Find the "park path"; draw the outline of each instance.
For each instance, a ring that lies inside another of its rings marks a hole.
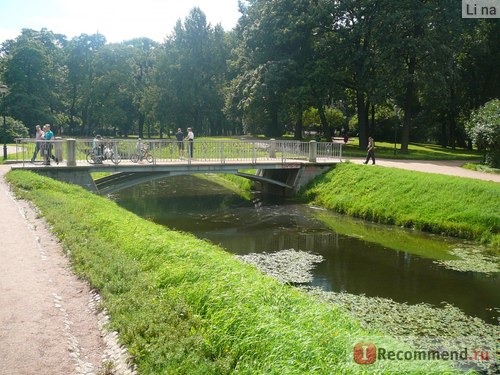
[[[480,172],[467,169],[460,167],[466,162],[459,160],[431,161],[405,160],[381,159],[376,159],[376,165],[386,167],[398,168],[423,172],[441,174],[469,178],[484,180],[489,181],[500,182],[500,174],[496,174]],[[362,164],[365,160],[364,158],[345,158],[344,160],[358,164]],[[371,160],[367,166],[367,167],[371,167]]]
[[[123,352],[118,342],[116,333],[107,331],[103,328],[108,318],[106,314],[98,308],[99,296],[89,288],[88,284],[73,274],[69,260],[45,222],[28,202],[15,199],[3,176],[10,170],[10,166],[0,164],[0,257],[0,375],[86,375],[104,373],[107,368],[114,367],[114,374],[133,374],[133,370],[127,365],[127,354]]]
[[[0,375],[29,374],[96,374],[99,368],[106,348],[100,332],[92,294],[87,285],[73,274],[68,261],[59,245],[41,219],[37,217],[35,210],[26,202],[14,199],[4,178],[4,174],[11,168],[7,165],[0,165],[0,226],[2,230],[0,236]]]
[[[85,282],[75,276],[61,247],[43,220],[37,216],[36,210],[26,202],[15,199],[3,177],[10,169],[10,165],[0,165],[0,225],[2,231],[0,235],[0,375],[22,375],[95,374],[102,370],[103,362],[121,350],[116,343],[111,344],[101,328],[100,319],[96,311],[96,297]],[[500,176],[466,170],[460,167],[461,162],[407,161],[377,160],[377,164],[384,167],[393,167],[500,182]],[[133,373],[125,366],[118,365],[114,373],[121,374]],[[350,162],[363,163],[361,158],[352,158]],[[120,359],[116,357],[114,363],[120,363]]]

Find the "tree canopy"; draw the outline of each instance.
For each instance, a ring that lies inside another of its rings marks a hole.
[[[169,36],[160,44],[144,37],[108,45],[103,34],[81,35],[70,40],[54,31],[23,29],[17,38],[3,42],[0,51],[0,82],[9,86],[9,95],[5,96],[7,114],[33,131],[35,124],[51,123],[58,134],[85,135],[96,133],[111,136],[169,136],[175,129],[191,127],[200,135],[263,134],[268,137],[280,137],[287,132],[299,140],[309,128],[318,130],[324,139],[328,139],[342,128],[360,137],[360,147],[364,147],[369,134],[379,140],[393,140],[396,128],[403,153],[411,141],[432,141],[448,147],[464,146],[478,138],[465,128],[472,113],[488,101],[499,98],[500,26],[497,20],[461,18],[461,9],[454,0],[400,0],[397,5],[388,0],[346,0],[341,2],[322,0],[251,0],[240,3],[241,16],[234,30],[224,31],[221,26],[208,24],[204,12],[194,7],[184,20],[179,20]]]

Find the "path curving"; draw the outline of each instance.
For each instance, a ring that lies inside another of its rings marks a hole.
[[[430,161],[408,160],[376,159],[376,165],[386,167],[398,168],[403,169],[423,172],[441,174],[469,178],[478,179],[488,181],[500,182],[500,174],[496,174],[474,171],[460,167],[467,162],[460,160]],[[349,161],[353,163],[360,164],[364,162],[365,158],[345,158],[344,161]],[[371,160],[367,166],[367,167],[371,167]]]

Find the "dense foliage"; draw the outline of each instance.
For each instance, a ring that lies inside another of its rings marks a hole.
[[[461,18],[461,6],[454,0],[421,1],[357,0],[334,1],[326,0],[250,0],[240,3],[241,18],[233,30],[225,31],[218,25],[210,25],[200,8],[194,8],[184,21],[180,20],[162,44],[143,37],[108,45],[103,34],[81,35],[69,40],[63,35],[44,29],[37,31],[24,28],[16,39],[4,41],[0,53],[0,81],[10,86],[10,94],[6,97],[8,114],[33,129],[35,124],[50,122],[59,134],[89,135],[95,132],[116,136],[135,134],[144,137],[168,135],[179,127],[192,126],[199,135],[226,135],[248,133],[277,137],[289,131],[299,140],[305,130],[316,129],[327,139],[344,129],[360,136],[360,148],[365,149],[367,135],[374,135],[377,140],[398,140],[405,152],[410,141],[434,141],[444,146],[467,145],[469,140],[464,126],[471,112],[488,101],[499,97],[500,25],[496,20]]]
[[[479,109],[473,112],[467,127],[468,133],[473,142],[478,146],[478,148],[485,151],[486,164],[492,167],[500,168],[500,101],[498,98],[487,103]]]

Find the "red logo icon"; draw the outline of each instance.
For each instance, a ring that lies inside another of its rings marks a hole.
[[[358,364],[373,364],[376,360],[376,356],[377,350],[375,345],[371,343],[357,343],[354,347],[353,351],[354,361]]]

